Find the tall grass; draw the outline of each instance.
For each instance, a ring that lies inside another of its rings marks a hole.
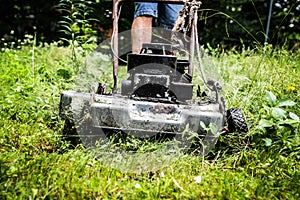
[[[224,89],[224,94],[228,107],[240,107],[246,117],[251,131],[245,135],[234,134],[230,135],[222,135],[216,148],[205,158],[200,158],[189,154],[184,155],[175,162],[157,171],[137,174],[133,173],[123,173],[102,163],[80,146],[74,149],[68,149],[68,143],[59,138],[64,124],[58,116],[58,105],[61,91],[72,88],[79,67],[83,66],[84,60],[78,57],[75,64],[71,50],[52,44],[42,48],[32,44],[23,47],[19,50],[7,49],[0,52],[1,74],[0,105],[0,199],[23,199],[38,198],[61,199],[84,199],[88,198],[97,199],[161,199],[210,199],[214,198],[227,199],[299,199],[299,182],[300,176],[299,159],[300,155],[299,124],[300,109],[299,104],[299,90],[300,52],[290,52],[282,48],[272,48],[251,50],[245,49],[241,52],[232,51],[222,52],[211,49],[210,53],[214,56],[209,57],[220,71]],[[279,108],[285,111],[285,118],[277,118],[271,114],[272,108],[278,108],[278,101],[283,99],[293,103]],[[274,124],[268,126],[261,126],[262,119]],[[104,65],[100,67],[110,72],[111,67]],[[285,124],[286,120],[294,120],[293,124]],[[274,104],[270,104],[270,99],[276,97]],[[34,64],[31,60],[34,52]]]

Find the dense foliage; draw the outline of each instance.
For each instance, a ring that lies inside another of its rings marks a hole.
[[[191,154],[182,155],[177,161],[156,171],[137,174],[123,172],[108,166],[80,146],[69,148],[69,143],[62,139],[63,122],[58,115],[59,100],[61,91],[72,88],[78,71],[84,67],[86,55],[90,52],[79,47],[63,48],[54,43],[38,48],[34,37],[28,37],[19,50],[4,48],[0,53],[0,87],[0,199],[37,199],[41,198],[52,199],[144,199],[245,199],[299,199],[300,160],[300,126],[299,87],[300,53],[266,47],[255,51],[243,49],[240,54],[233,50],[222,53],[218,50],[210,49],[210,58],[221,71],[221,75],[224,85],[224,94],[229,107],[238,107],[242,109],[246,117],[250,130],[247,135],[239,134],[221,135],[215,149],[206,158],[198,157]],[[111,80],[111,65],[101,63],[102,75],[100,80]],[[200,80],[199,71],[195,70],[195,82]]]
[[[211,1],[203,2],[199,26],[201,41],[207,41],[206,56],[208,62],[213,64],[220,73],[220,80],[223,84],[223,93],[228,107],[239,107],[246,117],[249,128],[248,134],[221,134],[215,148],[205,158],[185,153],[176,161],[155,171],[139,173],[126,173],[105,164],[99,155],[95,155],[80,145],[74,148],[62,137],[64,122],[59,116],[59,107],[60,95],[63,90],[72,89],[78,79],[89,85],[88,81],[81,79],[81,75],[95,72],[87,70],[87,57],[95,47],[95,35],[100,41],[110,35],[111,27],[110,14],[111,2],[106,0],[90,1],[79,0],[35,1],[2,1],[0,21],[1,29],[0,72],[0,199],[300,199],[300,134],[300,99],[299,78],[300,68],[299,33],[299,0],[274,0],[274,5],[269,42],[276,44],[261,46],[264,40],[265,26],[268,9],[268,3],[260,0],[246,1]],[[108,58],[100,54],[104,62],[97,63],[96,68],[102,73],[99,79],[112,87],[112,64]],[[120,19],[123,30],[129,29],[132,16],[132,5],[128,5]],[[197,84],[201,81],[199,69],[195,67],[195,74],[193,81]],[[120,67],[120,76],[126,76],[126,68]],[[240,47],[224,51],[224,45]],[[63,39],[65,47],[59,42],[48,42]],[[222,44],[221,48],[215,47]]]
[[[36,32],[38,41],[57,41],[62,38],[72,39],[72,35],[60,32],[67,23],[75,32],[89,35],[92,33],[98,37],[99,42],[111,35],[112,22],[111,17],[112,1],[104,0],[93,0],[89,1],[79,0],[54,0],[49,2],[44,0],[36,1],[31,0],[25,1],[18,0],[12,1],[7,1],[1,0],[0,33],[0,37],[4,37],[8,39],[20,39],[26,34],[34,35]],[[200,14],[199,30],[201,41],[215,47],[219,45],[233,46],[250,45],[263,45],[265,38],[269,7],[269,1],[258,0],[244,1],[246,0],[234,1],[222,1],[214,0],[212,1],[203,1]],[[298,48],[300,37],[299,33],[300,0],[273,0],[273,8],[268,42],[277,45],[285,45],[291,48]],[[132,2],[123,7],[120,25],[121,31],[130,29],[131,23],[133,16],[133,7]],[[72,26],[76,22],[78,27]],[[88,33],[85,31],[88,26]]]

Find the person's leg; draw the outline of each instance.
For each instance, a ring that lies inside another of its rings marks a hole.
[[[141,48],[143,43],[149,43],[151,42],[152,30],[152,21],[153,17],[151,16],[138,16],[138,17],[134,19],[132,26],[131,34],[132,40],[132,53],[140,53]]]
[[[157,17],[157,4],[155,3],[135,3],[135,10],[134,19],[132,25],[131,33],[132,39],[132,52],[135,53],[139,53],[141,49],[143,43],[147,43],[151,42],[152,30],[152,23],[153,17]]]

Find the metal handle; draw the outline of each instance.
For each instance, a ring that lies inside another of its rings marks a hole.
[[[114,54],[113,57],[113,76],[114,82],[113,89],[113,93],[116,93],[117,91],[118,79],[118,18],[118,14],[121,2],[151,2],[156,3],[160,2],[165,3],[184,4],[183,0],[113,0],[113,15],[112,13],[113,21],[113,29],[115,33],[114,32],[113,45]]]

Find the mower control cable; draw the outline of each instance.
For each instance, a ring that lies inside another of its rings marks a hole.
[[[221,86],[217,81],[211,80],[207,80],[204,73],[203,65],[200,53],[199,41],[198,40],[197,21],[197,17],[198,17],[197,13],[200,8],[201,4],[201,1],[197,0],[186,0],[183,8],[180,12],[177,19],[174,27],[172,31],[172,41],[176,42],[180,44],[184,43],[178,38],[176,33],[181,32],[185,33],[184,34],[184,38],[187,42],[187,35],[191,35],[191,39],[195,41],[196,46],[191,48],[195,48],[197,56],[200,72],[204,83],[209,90],[214,91],[215,91],[217,96],[217,92],[221,90]],[[194,52],[190,52],[191,54]]]

